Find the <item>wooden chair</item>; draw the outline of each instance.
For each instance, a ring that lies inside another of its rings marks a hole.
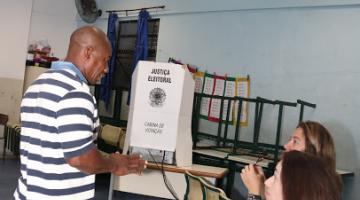
[[[193,175],[187,171],[185,172],[186,186],[186,191],[184,196],[184,200],[206,200],[206,197],[204,185],[202,180],[201,177],[200,177]]]
[[[103,151],[109,153],[117,152],[117,151],[121,153],[124,147],[126,128],[122,127],[119,127],[107,124],[103,124],[100,129],[97,140],[98,148]]]
[[[6,152],[7,138],[7,129],[8,115],[2,114],[0,112],[0,125],[3,125],[4,129],[3,127],[3,132],[4,136],[1,138],[0,139],[4,139],[3,150],[3,160],[5,157]]]

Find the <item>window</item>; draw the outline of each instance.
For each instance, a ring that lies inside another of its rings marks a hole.
[[[117,55],[116,64],[112,78],[111,95],[108,109],[106,109],[104,102],[99,100],[100,90],[100,86],[96,84],[94,93],[97,100],[101,122],[118,126],[126,126],[126,123],[128,116],[127,96],[131,81],[131,70],[132,66],[137,34],[137,20],[132,20],[130,21],[120,21],[117,28],[118,32],[117,37]],[[148,19],[148,60],[155,61],[156,59],[157,44],[160,19]]]
[[[118,25],[118,40],[117,45],[118,49],[117,56],[117,64],[114,70],[112,86],[115,87],[119,87],[123,88],[128,89],[131,81],[131,70],[132,66],[137,34],[137,20],[132,20],[130,21],[120,21]],[[148,19],[148,60],[156,61],[157,42],[158,38],[159,24],[159,19]]]

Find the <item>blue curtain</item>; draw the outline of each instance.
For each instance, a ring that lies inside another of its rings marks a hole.
[[[108,22],[108,26],[107,35],[112,47],[112,54],[108,64],[108,73],[102,78],[101,83],[102,86],[100,90],[100,100],[104,101],[106,105],[107,109],[109,104],[110,98],[110,91],[109,87],[111,84],[112,79],[115,66],[116,66],[116,57],[117,53],[116,42],[116,23],[118,19],[118,15],[115,13],[110,13],[109,15]]]
[[[141,10],[138,17],[137,30],[136,46],[135,49],[132,66],[132,72],[130,73],[133,73],[137,64],[139,60],[147,60],[148,56],[148,20],[150,16],[147,10]],[[127,103],[129,104],[130,100],[131,83],[130,82],[129,94]]]

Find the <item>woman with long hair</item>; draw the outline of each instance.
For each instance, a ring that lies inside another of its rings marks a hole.
[[[328,164],[328,168],[329,167],[335,171],[336,169],[336,159],[335,148],[333,140],[328,130],[324,126],[317,122],[313,121],[305,121],[307,122],[302,122],[298,125],[293,134],[290,140],[284,145],[285,151],[289,151],[294,150],[302,151],[310,153],[314,155],[322,157]]]
[[[326,166],[329,170],[334,172],[336,175],[336,161],[335,148],[333,140],[328,130],[324,126],[317,122],[313,121],[308,121],[299,123],[290,139],[284,146],[285,152],[295,150],[305,152],[317,156],[321,158],[327,163]],[[249,198],[261,196],[264,197],[264,184],[265,176],[261,167],[252,165],[251,164],[244,167],[241,174],[240,174],[244,184],[248,190]],[[340,176],[337,175],[337,186],[341,189],[342,184],[341,181]]]
[[[290,151],[283,154],[281,161],[277,165],[274,175],[265,181],[265,194],[266,200],[341,200],[341,190],[338,186],[337,181],[337,174],[326,166],[328,165],[326,161],[320,157],[316,156],[312,154],[298,151]]]

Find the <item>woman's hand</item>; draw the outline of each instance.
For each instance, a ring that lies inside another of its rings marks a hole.
[[[243,182],[248,190],[248,193],[256,195],[260,195],[260,196],[264,197],[264,186],[265,176],[263,171],[261,167],[256,165],[251,164],[246,166],[242,169],[242,170],[240,175]]]

